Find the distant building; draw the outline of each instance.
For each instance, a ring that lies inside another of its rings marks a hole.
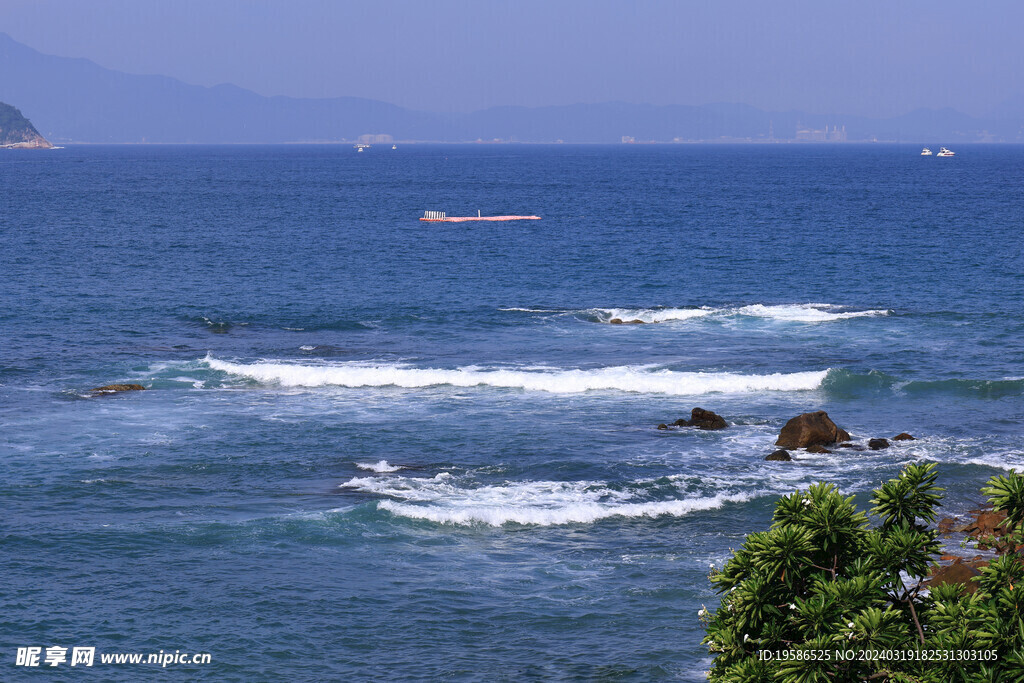
[[[631,136],[622,136],[621,139],[621,143],[626,144],[632,144],[636,142],[635,137]]]
[[[830,129],[827,124],[824,129],[817,129],[803,128],[798,124],[796,132],[796,140],[800,141],[823,142],[847,142],[847,134],[844,124],[841,128],[838,126],[834,126]]]
[[[389,144],[393,143],[393,137],[389,134],[365,134],[358,137],[358,142],[362,144]]]

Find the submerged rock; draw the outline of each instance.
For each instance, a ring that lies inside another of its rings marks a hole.
[[[805,448],[816,445],[826,445],[850,440],[850,434],[838,427],[829,417],[824,410],[811,413],[804,413],[788,421],[781,431],[776,445],[784,449]]]
[[[91,389],[90,391],[100,393],[109,393],[129,391],[137,391],[146,390],[146,387],[139,384],[112,384]]]
[[[667,430],[668,428],[668,426],[666,424],[662,423],[658,425],[657,424],[657,429],[660,430]]]
[[[627,324],[644,324],[645,321],[638,319],[628,320],[624,320],[620,318],[613,318],[609,320],[610,324],[618,325]]]
[[[830,454],[834,452],[820,445],[813,445],[806,448],[807,453],[824,454]]]
[[[889,448],[890,444],[888,440],[884,438],[871,438],[868,443],[868,447],[872,450],[880,450]]]
[[[792,458],[788,451],[783,449],[779,449],[765,457],[765,461],[792,461]]]
[[[909,434],[904,432],[897,435],[892,439],[895,441],[916,440],[916,438]]]

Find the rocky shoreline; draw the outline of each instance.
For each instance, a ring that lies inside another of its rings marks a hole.
[[[963,584],[965,593],[977,592],[977,584],[972,579],[982,574],[981,570],[999,555],[1024,553],[1024,548],[1019,547],[1011,536],[1006,513],[993,509],[990,503],[968,511],[968,517],[958,518],[946,517],[937,522],[936,530],[940,538],[945,540],[944,552],[921,583],[926,588],[949,584]],[[793,461],[790,450],[803,449],[806,453],[826,454],[837,452],[829,448],[859,451],[890,449],[890,439],[878,437],[869,438],[866,445],[854,443],[850,434],[833,422],[825,411],[816,411],[799,415],[789,420],[782,429],[774,445],[780,447],[765,457],[765,461]],[[693,408],[690,420],[681,418],[671,423],[659,423],[657,430],[668,430],[686,427],[708,430],[726,429],[728,424],[723,417],[702,408]],[[956,547],[967,548],[969,543],[974,543],[974,549],[981,554],[968,555],[952,552]],[[906,432],[902,432],[890,438],[892,442],[911,441],[917,438]]]

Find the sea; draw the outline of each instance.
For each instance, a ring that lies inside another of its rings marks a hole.
[[[356,151],[350,146],[88,146],[0,152],[0,679],[86,680],[337,681],[704,680],[711,663],[697,611],[719,604],[708,578],[752,532],[766,529],[779,496],[827,480],[868,508],[872,488],[914,462],[937,462],[946,493],[940,515],[956,516],[977,505],[987,479],[1024,465],[1024,146],[960,145],[954,158],[921,157],[911,145],[397,145]],[[859,444],[908,431],[917,438],[875,451],[793,452],[793,462],[765,462],[787,419],[822,409]],[[101,663],[110,653],[209,654],[207,663]],[[657,429],[699,406],[728,421],[727,430]],[[541,221],[421,223],[424,210],[459,215],[536,214]],[[95,664],[70,666],[74,648],[94,648]],[[134,382],[147,390],[102,394],[92,388]],[[41,648],[39,669],[31,667],[28,648]]]

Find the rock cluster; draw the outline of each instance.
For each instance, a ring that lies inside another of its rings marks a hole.
[[[775,445],[781,448],[767,456],[764,460],[784,461],[793,460],[788,451],[803,448],[807,453],[822,454],[831,454],[836,447],[855,451],[878,450],[890,448],[890,440],[883,438],[871,438],[866,445],[852,443],[850,434],[835,424],[824,410],[802,414],[789,420],[782,429]],[[893,438],[894,441],[915,440],[910,434],[902,433]]]

